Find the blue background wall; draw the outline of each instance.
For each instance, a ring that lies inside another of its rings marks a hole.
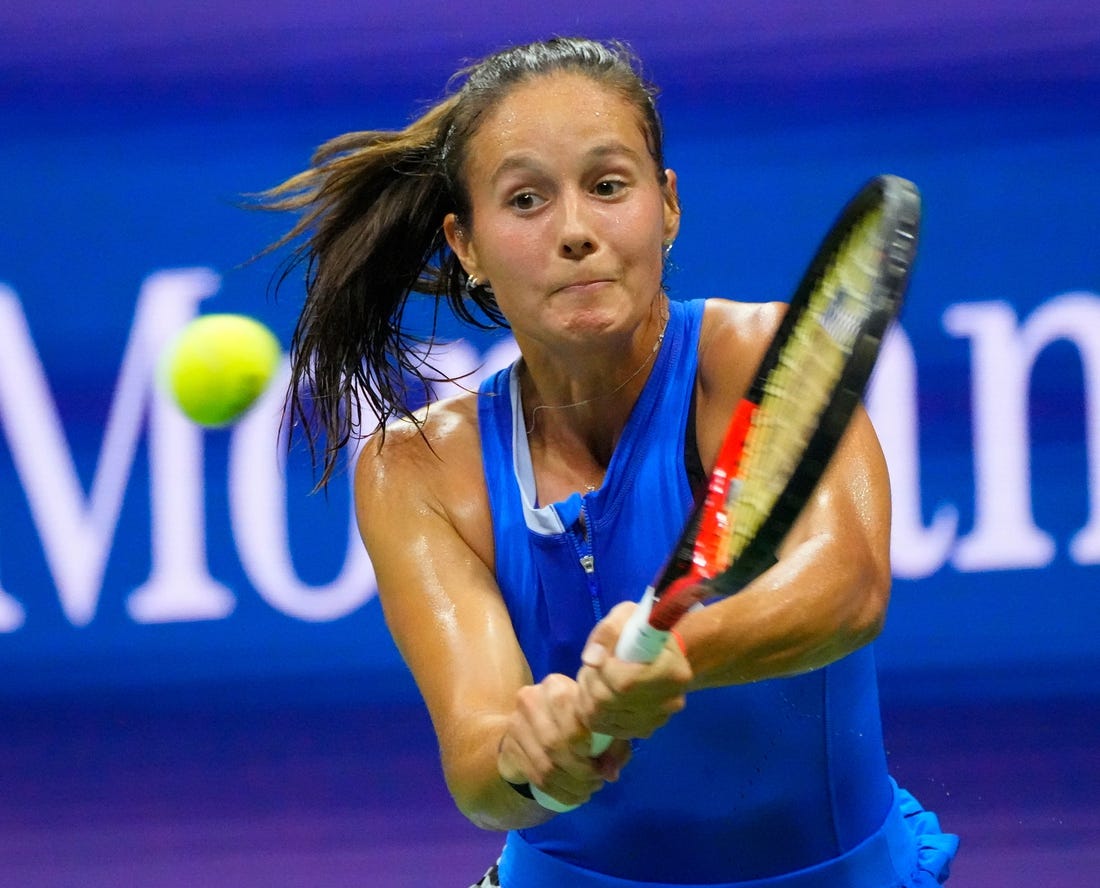
[[[901,327],[914,379],[896,371],[876,381],[876,421],[900,434],[909,402],[916,408],[919,481],[894,480],[915,505],[898,526],[899,570],[888,628],[877,646],[888,692],[896,697],[1044,696],[1100,691],[1100,545],[1072,541],[1100,518],[1100,267],[1095,230],[1100,198],[1100,13],[1093,2],[959,2],[948,4],[766,2],[602,5],[601,10],[551,14],[544,5],[296,2],[43,4],[9,0],[0,11],[0,655],[0,694],[7,697],[138,690],[184,696],[218,687],[314,699],[413,700],[415,691],[385,632],[369,569],[350,542],[346,488],[310,498],[311,469],[300,450],[287,459],[285,498],[275,457],[277,393],[247,424],[196,438],[172,416],[153,386],[156,345],[194,311],[244,311],[264,319],[287,342],[301,295],[290,285],[274,299],[268,286],[277,261],[242,264],[286,224],[238,209],[237,196],[272,185],[303,166],[315,145],[346,130],[398,126],[438,95],[451,70],[506,43],[572,31],[629,40],[662,90],[669,163],[678,171],[685,213],[671,280],[674,297],[785,298],[839,205],[868,176],[889,170],[917,181],[926,199],[925,241]],[[179,610],[144,610],[133,593],[154,575],[166,577]],[[978,380],[1012,377],[1033,339],[1040,342],[1017,394],[987,395]],[[271,492],[286,521],[287,544],[255,515],[271,513],[257,496]],[[178,523],[189,490],[200,497],[201,535]],[[982,527],[1009,551],[968,557]],[[1033,529],[993,524],[1023,500]],[[495,341],[453,327],[445,332],[488,354]],[[1026,403],[1025,423],[982,417]],[[272,552],[269,576],[241,550]],[[204,600],[193,588],[207,579],[221,589]],[[985,428],[1012,439],[976,445]],[[178,561],[157,547],[174,539]],[[907,458],[889,449],[892,470]]]

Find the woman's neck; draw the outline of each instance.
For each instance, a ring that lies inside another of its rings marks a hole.
[[[572,393],[572,399],[555,401],[548,397],[540,396],[540,391],[547,391],[556,387],[545,383],[541,386],[536,382],[529,366],[525,360],[521,384],[527,434],[529,438],[539,432],[545,432],[548,420],[555,426],[562,422],[567,426],[588,425],[592,419],[610,419],[617,413],[616,406],[626,406],[626,415],[643,388],[663,341],[669,317],[667,298],[662,294],[659,298],[652,322],[646,326],[656,330],[650,334],[653,343],[626,373],[609,373],[603,368],[593,368],[583,375],[574,365],[563,375],[564,383],[561,389]],[[617,377],[620,381],[610,384],[608,380]]]

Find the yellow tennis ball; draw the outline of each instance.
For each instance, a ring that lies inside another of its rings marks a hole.
[[[211,314],[198,317],[192,321],[175,337],[162,357],[161,378],[171,396],[185,415],[201,426],[216,428],[230,424],[248,410],[267,387],[281,359],[280,343],[270,329],[255,319],[241,314]]]

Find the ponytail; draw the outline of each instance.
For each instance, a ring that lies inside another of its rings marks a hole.
[[[441,226],[447,213],[460,212],[464,199],[456,198],[442,165],[442,143],[456,98],[451,97],[400,132],[368,131],[345,134],[322,145],[313,156],[310,168],[260,195],[260,209],[299,212],[297,224],[267,251],[298,242],[279,278],[280,285],[297,265],[305,265],[306,299],[291,341],[291,375],[285,409],[292,434],[300,428],[316,465],[319,441],[324,438],[322,473],[316,487],[324,487],[335,469],[339,453],[351,438],[380,429],[393,417],[415,420],[409,405],[422,399],[431,382],[442,380],[417,348],[432,337],[418,337],[402,329],[402,318],[409,296],[415,292],[447,300],[457,318],[487,330],[506,324],[488,290],[465,291],[466,276],[446,243]],[[363,411],[368,410],[371,425],[364,428]]]

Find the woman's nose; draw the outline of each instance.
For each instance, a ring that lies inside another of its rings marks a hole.
[[[593,227],[585,212],[583,197],[575,196],[563,200],[563,217],[560,238],[560,250],[563,256],[576,259],[583,258],[597,250],[597,241]]]

